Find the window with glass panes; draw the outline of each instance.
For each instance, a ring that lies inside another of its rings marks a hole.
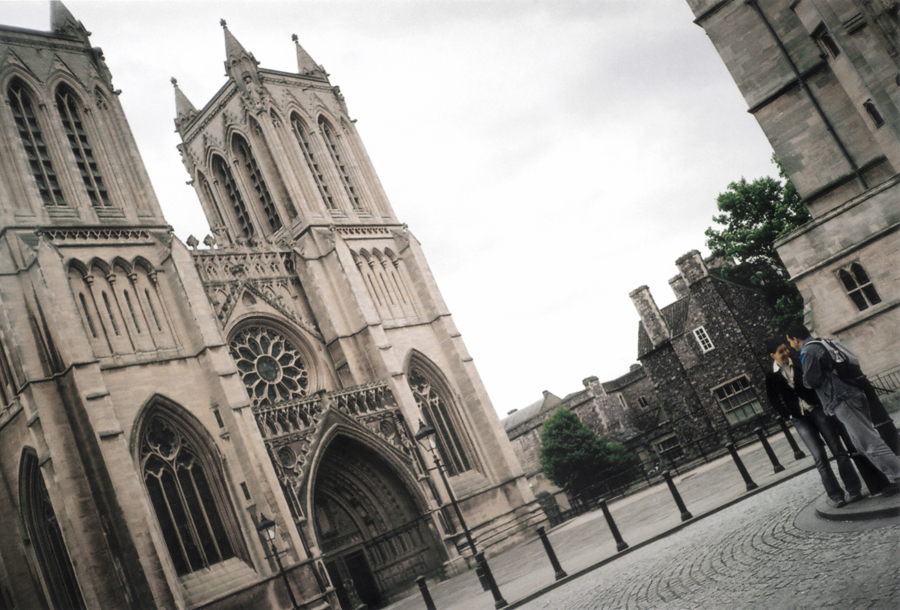
[[[710,351],[715,348],[708,334],[702,326],[694,329],[693,333],[700,346],[703,353]]]
[[[763,408],[747,377],[741,376],[712,390],[719,405],[722,409],[729,423],[735,425],[752,418],[763,413]]]
[[[672,460],[682,457],[684,454],[683,449],[677,436],[672,436],[654,444],[654,447],[661,457]]]
[[[880,303],[882,300],[863,267],[858,263],[854,263],[848,267],[839,270],[838,274],[850,298],[859,310],[862,311],[873,305]]]

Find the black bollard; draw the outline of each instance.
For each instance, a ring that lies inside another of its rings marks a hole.
[[[495,602],[495,609],[503,608],[508,604],[502,596],[486,560],[484,556],[484,551],[479,551],[475,556],[476,560],[481,568],[485,578],[487,581]]]
[[[437,610],[431,597],[427,585],[425,576],[420,576],[415,580],[420,590],[425,606],[426,610]]]
[[[758,486],[751,478],[738,454],[733,442],[730,442],[725,445],[732,457],[738,469],[746,484],[746,490],[749,491],[757,488]]]
[[[617,551],[620,552],[630,547],[623,539],[608,509],[605,498],[599,503],[609,527],[612,534],[617,544]]]
[[[567,577],[567,574],[562,568],[557,558],[550,542],[543,527],[542,526],[537,528],[537,532],[539,536],[553,568],[555,572],[555,579],[558,580]]]
[[[794,454],[795,461],[806,457],[805,453],[800,449],[789,429],[783,417],[778,416],[777,420]]]
[[[785,468],[779,462],[767,439],[763,428],[759,427],[755,431],[768,457],[773,465],[774,473],[783,472]]]
[[[667,470],[662,473],[662,475],[666,482],[675,501],[678,508],[681,512],[681,517],[682,521],[686,521],[692,518],[692,514],[687,509],[675,485],[670,476],[670,472]]]

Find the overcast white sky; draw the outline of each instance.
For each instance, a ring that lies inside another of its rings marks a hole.
[[[225,18],[232,33],[268,69],[297,71],[292,32],[340,88],[397,215],[420,240],[447,303],[500,416],[538,400],[545,389],[562,396],[582,388],[582,379],[594,374],[605,382],[626,373],[636,359],[638,318],[628,293],[646,283],[661,307],[675,300],[666,281],[676,273],[675,259],[693,248],[707,254],[704,232],[716,212],[715,198],[733,180],[776,174],[769,145],[703,30],[695,24],[685,0],[441,0],[216,1],[65,1],[66,6],[92,33],[92,43],[102,48],[163,209],[179,238],[204,237],[209,229],[176,148],[172,75],[195,106],[202,107],[224,83],[224,39],[218,19]],[[49,2],[0,0],[0,24],[49,30]]]

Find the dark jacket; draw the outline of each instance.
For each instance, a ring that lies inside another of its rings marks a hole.
[[[845,382],[834,371],[834,362],[825,347],[816,342],[812,342],[808,339],[804,342],[801,352],[801,360],[803,364],[803,373],[805,386],[815,390],[826,413],[833,416],[834,407],[844,400],[846,396],[863,394],[861,390]]]
[[[768,399],[773,409],[784,418],[799,417],[803,414],[799,403],[798,396],[812,406],[819,406],[821,403],[815,391],[804,386],[802,366],[798,358],[791,357],[794,376],[794,388],[791,388],[787,381],[781,373],[770,367],[766,375],[766,388]]]

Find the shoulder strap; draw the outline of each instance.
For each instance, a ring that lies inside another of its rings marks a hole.
[[[844,360],[854,365],[859,365],[859,358],[848,348],[835,339],[823,339],[822,341],[833,354],[836,361]],[[834,355],[839,355],[840,360]]]

